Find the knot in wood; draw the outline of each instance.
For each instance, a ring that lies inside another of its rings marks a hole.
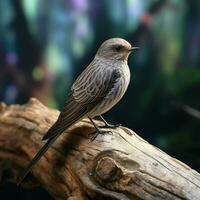
[[[118,179],[121,175],[121,169],[117,168],[119,167],[117,166],[115,161],[111,158],[108,157],[104,157],[100,159],[97,163],[95,170],[96,174],[96,178],[99,178],[97,179],[103,182],[107,181],[111,182],[109,181],[114,181]]]

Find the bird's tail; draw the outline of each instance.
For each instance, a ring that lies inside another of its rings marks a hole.
[[[49,139],[39,151],[34,157],[26,168],[23,172],[17,184],[18,185],[20,185],[26,176],[31,170],[33,167],[40,159],[43,155],[55,141],[58,137],[59,136],[61,135],[59,134],[57,134],[57,135]]]

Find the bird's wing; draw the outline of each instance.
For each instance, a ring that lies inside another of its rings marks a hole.
[[[97,63],[93,63],[92,67],[88,67],[87,73],[83,72],[78,78],[72,86],[73,94],[72,94],[75,100],[80,103],[85,105],[91,109],[92,108],[104,99],[104,98],[112,89],[117,81],[121,76],[120,70],[110,66],[102,66],[98,64],[98,61]]]
[[[119,71],[111,69],[106,72],[99,68],[98,73],[95,68],[91,68],[91,72],[89,70],[87,74],[81,73],[83,74],[82,78],[80,75],[79,77],[72,87],[72,90],[56,122],[48,131],[44,136],[43,139],[44,140],[51,138],[62,132],[67,128],[75,123],[89,112],[99,103],[100,103],[113,87],[120,75]]]
[[[65,103],[64,107],[61,112],[57,120],[50,128],[47,132],[42,139],[43,140],[45,140],[53,137],[56,135],[61,133],[67,128],[77,121],[82,117],[83,117],[86,112],[87,114],[87,108],[75,101],[72,94],[71,93],[68,97],[67,101]]]
[[[105,65],[105,63],[102,67],[102,63],[99,62],[94,60],[90,66],[82,73],[74,83],[72,87],[73,92],[73,96],[76,101],[79,102],[86,104],[96,103],[95,105],[101,101],[111,90],[114,86],[114,85],[121,76],[120,70],[115,68],[112,66]]]

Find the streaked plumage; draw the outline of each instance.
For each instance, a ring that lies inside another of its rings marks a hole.
[[[122,39],[118,38],[114,38],[108,40],[104,42],[98,50],[96,55],[94,59],[86,69],[81,73],[72,86],[71,91],[63,108],[57,120],[44,136],[43,140],[49,139],[46,143],[34,158],[24,172],[19,182],[19,185],[26,175],[31,169],[33,165],[37,162],[50,146],[57,138],[63,131],[81,119],[87,117],[92,118],[96,116],[100,115],[106,112],[112,108],[122,97],[126,91],[130,80],[130,73],[127,61],[128,56],[133,48],[131,46],[128,42]]]

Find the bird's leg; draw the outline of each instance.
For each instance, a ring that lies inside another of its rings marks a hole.
[[[94,133],[90,133],[89,136],[89,137],[91,141],[95,140],[98,135],[100,134],[105,135],[103,134],[107,131],[104,131],[100,130],[100,129],[96,123],[94,122],[92,118],[88,117],[92,123],[96,130]]]
[[[102,116],[103,115],[99,115],[99,116],[104,123],[106,125],[100,127],[103,128],[116,128],[122,125],[120,124],[113,125],[108,123]]]

